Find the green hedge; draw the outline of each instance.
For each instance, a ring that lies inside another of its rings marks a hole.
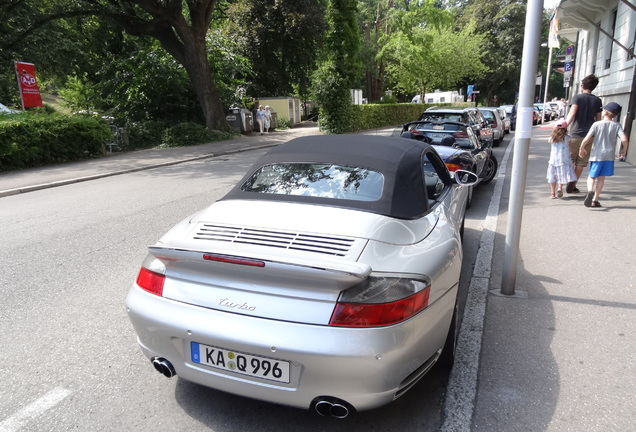
[[[87,116],[73,116],[38,114],[23,114],[12,116],[0,116],[0,163],[0,171],[5,171],[61,163],[102,156],[104,152],[104,142],[112,136],[108,126],[100,119]]]
[[[452,107],[474,106],[470,103],[444,104],[375,104],[353,105],[352,110],[352,121],[350,122],[351,132],[401,125],[408,122],[417,120],[424,111],[432,106],[447,107]]]

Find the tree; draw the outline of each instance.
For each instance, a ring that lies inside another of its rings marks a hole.
[[[388,19],[391,23],[392,31],[386,31],[380,39],[380,48],[377,57],[386,64],[386,73],[395,88],[405,93],[419,93],[423,101],[425,92],[434,88],[450,88],[456,86],[462,79],[482,76],[487,69],[482,62],[484,35],[475,32],[475,26],[469,23],[460,30],[455,30],[452,25],[452,15],[448,10],[440,8],[438,2],[431,0],[424,1],[404,1],[404,7],[392,9]]]
[[[472,82],[481,91],[480,96],[484,96],[489,102],[496,94],[500,102],[514,103],[516,99],[515,94],[519,87],[526,10],[526,0],[472,0],[463,8],[458,10],[457,26],[464,26],[471,22],[476,22],[476,32],[486,34],[484,48],[487,53],[484,57],[484,62],[491,72]]]
[[[331,0],[328,10],[327,19],[329,27],[324,48],[321,54],[321,63],[318,69],[314,74],[313,89],[320,110],[321,126],[330,133],[344,133],[350,130],[351,107],[352,103],[350,93],[352,86],[360,76],[362,65],[359,57],[360,41],[356,19],[357,9],[355,0]]]
[[[224,33],[240,43],[242,54],[250,60],[251,68],[249,91],[256,96],[283,96],[290,95],[297,91],[300,96],[306,96],[310,81],[311,73],[315,68],[319,47],[326,29],[326,0],[238,0],[229,6],[227,12],[228,19],[222,28]]]
[[[361,9],[360,22],[364,38],[364,51],[367,93],[370,100],[376,101],[383,97],[384,86],[388,84],[397,90],[404,89],[403,83],[396,82],[396,73],[401,69],[399,63],[409,68],[418,62],[409,62],[415,58],[421,59],[427,53],[429,42],[424,34],[424,30],[451,24],[451,14],[435,0],[361,0]],[[406,86],[413,89],[405,90],[411,93],[418,86]]]
[[[157,39],[165,50],[177,60],[185,69],[189,77],[198,101],[201,106],[206,125],[210,129],[227,129],[224,112],[208,60],[206,46],[206,38],[213,16],[214,9],[220,0],[121,0],[117,3],[104,0],[84,0],[84,2],[95,7],[97,11],[115,20],[130,34],[135,36],[146,35]]]
[[[455,31],[450,27],[443,27],[438,29],[428,26],[416,27],[408,31],[401,30],[391,35],[379,55],[387,59],[387,72],[394,80],[396,88],[411,94],[415,93],[421,95],[420,100],[424,101],[424,94],[428,91],[436,88],[449,89],[456,86],[465,78],[482,76],[488,70],[482,62],[482,58],[485,54],[483,45],[485,36],[474,33],[474,25],[470,24],[459,31]]]
[[[66,1],[46,0],[39,4],[35,1],[2,0],[15,9],[21,3],[27,4],[30,14],[20,14],[26,19],[13,27],[17,32],[11,38],[4,41],[4,45],[10,47],[50,23],[60,19],[91,16],[114,21],[132,36],[148,36],[157,40],[161,45],[186,71],[202,110],[206,125],[210,129],[227,127],[223,108],[213,78],[212,70],[208,62],[206,38],[216,7],[224,0],[70,0]]]

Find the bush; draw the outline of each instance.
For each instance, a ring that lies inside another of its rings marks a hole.
[[[219,141],[229,139],[238,135],[238,132],[228,131],[219,131],[217,130],[211,131],[207,129],[199,123],[187,122],[177,124],[165,130],[163,137],[163,143],[169,147],[190,146],[200,144]]]
[[[33,113],[28,115],[21,115],[0,121],[0,171],[4,171],[61,163],[102,156],[104,152],[104,142],[112,137],[109,128],[101,119],[83,116],[67,116],[55,114],[51,115]]]
[[[320,107],[320,128],[326,132],[335,134],[351,132],[355,131],[357,127],[353,113],[350,92],[346,78],[339,73],[337,65],[333,62],[326,62],[314,73],[313,82],[313,91],[317,103]]]
[[[277,125],[276,129],[279,130],[283,130],[290,129],[291,127],[291,122],[289,119],[283,118],[277,118]]]
[[[150,121],[131,122],[126,125],[129,136],[129,142],[126,150],[145,149],[155,147],[162,143],[164,132],[167,128],[166,124],[157,121],[149,120]]]

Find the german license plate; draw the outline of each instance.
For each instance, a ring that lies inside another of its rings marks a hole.
[[[290,369],[289,362],[282,360],[272,359],[239,352],[231,351],[212,346],[191,342],[191,356],[192,362],[208,366],[249,376],[285,383],[289,383]]]
[[[449,135],[441,133],[440,133],[427,133],[427,137],[428,136],[431,138],[438,139],[442,139]]]

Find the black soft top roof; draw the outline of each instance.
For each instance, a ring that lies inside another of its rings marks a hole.
[[[429,151],[436,152],[430,145],[417,141],[399,138],[361,135],[322,135],[297,138],[274,148],[258,160],[239,183],[222,199],[248,199],[319,204],[362,210],[402,219],[412,219],[422,215],[428,211],[428,201],[422,167],[423,154]],[[376,201],[356,201],[321,197],[271,194],[242,191],[241,187],[260,167],[280,163],[327,163],[364,168],[380,172],[384,177],[384,185],[381,197]]]

